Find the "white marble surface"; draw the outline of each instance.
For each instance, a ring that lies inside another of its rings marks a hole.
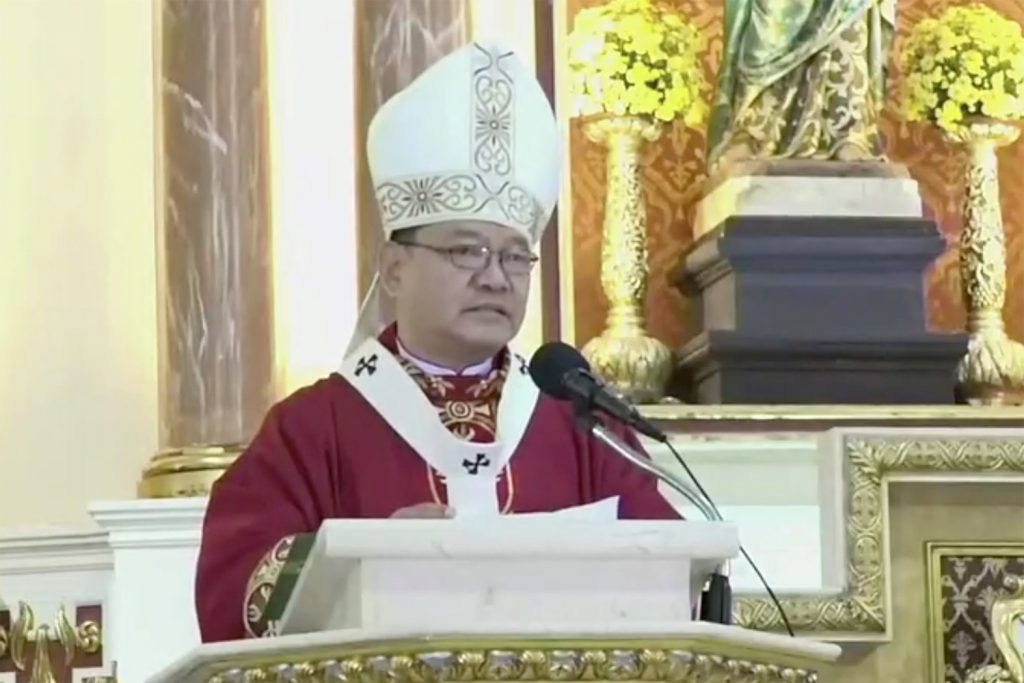
[[[565,520],[554,517],[499,517],[485,520],[331,520],[324,524],[281,624],[282,633],[299,633],[344,628],[454,628],[469,623],[487,623],[493,628],[530,619],[582,624],[595,620],[613,624],[641,620],[688,621],[697,592],[713,568],[738,555],[738,535],[734,524],[706,522],[598,521]]]
[[[504,639],[594,639],[625,638],[640,640],[647,638],[691,638],[771,651],[781,656],[790,655],[812,658],[823,663],[834,662],[840,657],[841,649],[838,645],[702,622],[667,622],[647,621],[624,625],[611,625],[599,622],[587,624],[548,622],[524,622],[508,625],[505,629],[495,630],[487,624],[469,623],[456,629],[438,628],[428,631],[404,629],[348,629],[264,639],[203,645],[189,653],[151,679],[147,683],[187,683],[204,680],[212,665],[228,657],[259,657],[266,660],[281,657],[298,648],[309,649],[378,645],[389,640],[406,642],[485,637],[490,641]]]
[[[323,552],[328,556],[346,558],[457,559],[483,559],[527,556],[548,559],[714,558],[728,556],[736,551],[736,530],[732,525],[700,521],[691,522],[626,520],[613,522],[568,520],[541,516],[503,516],[490,519],[443,520],[415,519],[391,520],[370,519],[348,520],[329,520],[322,525]]]
[[[90,506],[90,513],[106,535],[113,572],[105,613],[107,652],[108,659],[117,662],[119,680],[129,683],[142,680],[200,643],[193,590],[202,519],[206,505],[205,499],[170,499],[103,502]]]
[[[739,176],[724,181],[698,204],[694,228],[695,238],[714,229],[727,219],[734,216],[901,217],[914,218],[923,216],[923,205],[917,182],[907,178],[782,176]]]
[[[783,592],[806,593],[838,592],[845,583],[845,554],[844,497],[838,444],[812,433],[790,432],[770,435],[737,433],[672,434],[672,442],[717,505],[723,517],[738,526],[740,541],[774,590]],[[738,594],[764,594],[764,588],[750,564],[743,558],[732,564],[732,588]],[[645,448],[654,460],[682,479],[688,476],[666,447],[644,439]],[[700,513],[667,487],[662,487],[663,494],[689,519],[700,519]]]

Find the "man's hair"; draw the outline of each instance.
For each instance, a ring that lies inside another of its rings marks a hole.
[[[389,241],[400,244],[406,244],[415,242],[419,232],[423,226],[415,226],[417,227],[406,228],[394,231],[390,236],[390,240]]]

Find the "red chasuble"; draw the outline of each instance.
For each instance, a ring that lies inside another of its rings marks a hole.
[[[262,615],[296,536],[315,532],[327,518],[387,518],[400,508],[427,502],[447,503],[444,480],[409,446],[344,376],[332,375],[274,405],[249,448],[213,487],[205,519],[197,574],[196,597],[199,625],[204,643],[273,634]],[[620,495],[619,518],[670,519],[680,517],[658,491],[655,479],[610,450],[577,426],[570,405],[540,396],[521,439],[497,481],[499,510],[503,513],[551,512]],[[487,376],[430,376],[399,356],[393,326],[379,341],[392,352],[434,406],[442,423],[455,435],[474,442],[494,442],[501,390],[514,359],[507,351],[498,356],[494,370]],[[640,447],[633,433],[619,432],[630,444]]]

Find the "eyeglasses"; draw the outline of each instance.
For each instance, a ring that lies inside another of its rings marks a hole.
[[[523,275],[528,274],[539,259],[536,255],[520,250],[502,250],[496,251],[489,247],[482,245],[467,245],[451,247],[441,247],[415,242],[399,241],[402,246],[423,248],[445,256],[455,267],[465,270],[477,272],[483,271],[490,266],[493,256],[497,255],[499,263],[506,274],[511,275]]]

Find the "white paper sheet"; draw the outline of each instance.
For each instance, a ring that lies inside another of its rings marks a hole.
[[[529,513],[514,515],[516,517],[556,517],[560,519],[570,519],[584,521],[609,521],[618,520],[619,496],[615,496],[589,504],[561,509],[553,512]]]

